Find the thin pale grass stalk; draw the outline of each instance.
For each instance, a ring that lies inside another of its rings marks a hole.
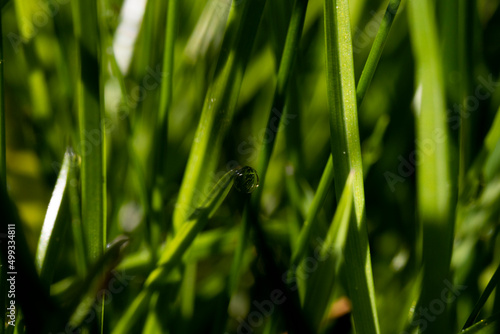
[[[417,145],[426,145],[427,149],[418,151],[417,188],[418,220],[422,229],[422,254],[423,270],[422,289],[419,304],[427,306],[441,294],[444,280],[449,279],[450,275],[449,269],[454,231],[455,187],[451,174],[450,147],[448,143],[448,131],[446,121],[445,95],[437,36],[438,36],[434,14],[434,7],[430,0],[409,1],[409,15],[411,39],[416,57],[416,66],[418,90],[416,101],[416,125]],[[446,311],[419,331],[425,329],[426,333],[442,333],[447,331],[449,327],[448,315]]]
[[[325,0],[324,5],[328,91],[328,103],[330,111],[330,129],[335,185],[337,198],[340,198],[344,184],[350,172],[354,170],[354,199],[355,215],[350,222],[345,252],[346,273],[349,278],[347,286],[353,309],[353,320],[356,330],[361,333],[380,333],[376,306],[366,223],[363,170],[358,126],[356,93],[355,89],[351,31],[349,16],[349,4],[347,0],[333,1]]]

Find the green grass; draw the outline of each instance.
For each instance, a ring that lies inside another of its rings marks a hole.
[[[0,150],[1,274],[0,291],[5,309],[15,298],[17,325],[1,327],[0,333],[59,332],[76,329],[84,333],[398,333],[497,333],[500,329],[499,254],[500,244],[500,74],[498,45],[500,1],[414,1],[280,0],[134,1],[74,1],[0,0]],[[9,295],[8,271],[16,270],[16,297]],[[16,227],[15,254],[9,247],[9,223]]]

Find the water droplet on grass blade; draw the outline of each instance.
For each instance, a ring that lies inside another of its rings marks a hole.
[[[234,185],[237,190],[241,192],[248,193],[252,193],[259,185],[259,179],[256,171],[252,167],[246,166],[236,170],[234,178]]]

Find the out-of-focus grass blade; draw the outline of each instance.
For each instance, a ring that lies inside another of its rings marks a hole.
[[[238,97],[242,80],[252,49],[253,44],[266,0],[256,0],[254,1],[246,1],[240,6],[233,6],[227,26],[232,28],[226,30],[221,52],[217,65],[214,80],[207,93],[201,117],[190,153],[173,218],[174,228],[178,229],[187,219],[193,209],[197,207],[203,198],[196,198],[196,192],[201,193],[206,187],[218,161],[223,138],[231,121]],[[231,31],[236,27],[236,32]]]
[[[353,194],[352,188],[354,176],[354,172],[351,172],[347,180],[334,216],[326,237],[314,252],[314,257],[304,259],[298,269],[306,273],[310,268],[311,263],[315,263],[319,268],[313,272],[307,282],[308,287],[304,297],[303,307],[312,321],[313,328],[318,330],[325,313],[329,310],[329,306],[340,266],[348,229],[349,223],[354,215],[352,210]],[[307,261],[312,262],[307,265]]]
[[[68,224],[61,217],[64,212],[63,203],[67,201],[68,196],[67,191],[70,164],[72,160],[72,153],[69,148],[65,153],[62,166],[60,170],[59,175],[48,206],[36,252],[36,266],[41,280],[46,284],[48,289],[51,283],[58,257],[61,252],[60,246],[63,242],[65,232]]]
[[[335,181],[336,194],[339,199],[350,171],[354,169],[354,202],[356,223],[350,224],[345,253],[346,269],[348,277],[348,290],[353,306],[353,321],[357,331],[361,333],[380,333],[374,291],[365,214],[365,205],[363,175],[357,113],[357,104],[355,91],[351,31],[349,19],[349,3],[345,0],[334,1],[325,0],[324,7],[328,90],[328,102],[330,113],[331,142]]]
[[[475,305],[473,310],[466,321],[462,329],[464,331],[469,327],[473,326],[475,320],[491,294],[500,281],[500,265],[496,270],[494,274],[488,283],[485,289],[481,295],[479,299]]]
[[[393,22],[400,4],[401,0],[390,0],[386,11],[374,41],[357,86],[356,94],[358,109],[361,104],[365,94],[370,84],[376,69],[382,53]]]
[[[104,142],[104,134],[101,121],[101,105],[100,101],[101,91],[99,57],[99,51],[100,46],[97,13],[97,4],[95,0],[89,1],[78,0],[74,2],[75,26],[75,33],[79,48],[79,65],[80,69],[77,86],[77,96],[80,126],[80,153],[82,160],[81,178],[82,190],[82,222],[89,263],[94,263],[102,255],[105,245],[105,193],[104,189],[105,183],[104,154],[103,150]]]
[[[417,82],[419,86],[419,92],[416,98],[416,131],[417,135],[416,144],[426,149],[418,151],[417,187],[418,219],[422,227],[423,235],[422,253],[423,271],[422,291],[420,301],[421,305],[428,305],[439,296],[443,288],[443,281],[449,278],[449,269],[454,229],[454,209],[455,186],[451,175],[450,148],[448,141],[445,100],[442,73],[441,58],[438,45],[438,35],[434,14],[434,5],[430,0],[409,1],[409,17],[411,32],[411,39],[416,59]],[[426,333],[444,333],[450,328],[446,311],[426,326]]]
[[[224,32],[225,25],[231,7],[232,1],[220,0],[208,0],[202,13],[189,39],[185,48],[184,53],[191,63],[195,63],[206,56],[207,52],[211,50],[214,51],[220,46]]]

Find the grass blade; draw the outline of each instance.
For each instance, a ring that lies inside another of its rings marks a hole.
[[[318,329],[330,303],[342,260],[342,255],[346,240],[349,223],[354,215],[352,210],[353,194],[352,188],[354,173],[350,173],[345,185],[343,192],[328,231],[326,238],[318,248],[314,255],[314,259],[318,262],[319,269],[313,272],[311,277],[307,279],[307,289],[303,303],[303,307],[309,315],[312,320],[313,328]],[[308,270],[302,267],[297,270]],[[306,266],[303,260],[302,266]]]
[[[400,4],[401,0],[390,0],[386,11],[374,41],[357,86],[356,94],[358,109],[361,105],[365,94],[370,84],[376,69],[384,48],[388,36],[393,22]]]
[[[67,192],[70,164],[72,160],[72,154],[68,149],[64,156],[63,163],[48,207],[37,248],[36,257],[36,266],[42,282],[49,288],[55,269],[57,263],[58,255],[61,251],[60,245],[62,244],[67,225],[65,221],[62,221],[61,216],[64,212],[63,203],[66,202],[68,197]]]
[[[82,159],[81,179],[82,185],[82,223],[89,263],[94,263],[102,255],[105,245],[105,230],[104,153],[103,149],[104,133],[101,127],[101,93],[99,57],[98,51],[100,46],[97,13],[97,4],[95,0],[89,2],[81,0],[75,2],[75,33],[79,44],[80,68],[77,92],[80,133],[80,152]]]
[[[493,324],[496,325],[500,319],[500,313],[498,313],[494,315],[485,319],[479,321],[479,322],[468,328],[459,332],[458,334],[468,334],[479,333],[483,332],[483,329]],[[492,331],[487,331],[484,333],[492,333]]]
[[[417,81],[420,85],[421,95],[416,98],[416,131],[417,135],[416,144],[427,148],[418,152],[419,167],[417,171],[417,186],[418,218],[423,230],[423,250],[422,259],[424,268],[420,304],[427,306],[440,294],[443,288],[443,281],[449,277],[449,269],[454,229],[454,205],[455,187],[452,181],[450,165],[450,149],[448,142],[445,101],[441,61],[438,45],[436,24],[433,13],[433,3],[427,0],[409,2],[409,14],[411,37],[416,58]],[[445,312],[428,325],[426,329],[429,333],[443,333],[450,327]]]
[[[353,306],[353,320],[357,331],[361,333],[380,333],[372,277],[370,255],[366,225],[363,174],[357,114],[357,104],[355,92],[352,52],[352,43],[349,18],[349,5],[347,0],[333,1],[325,0],[325,29],[327,60],[328,102],[330,113],[331,141],[337,199],[340,198],[345,182],[351,170],[354,170],[354,191],[355,223],[351,223],[346,244],[345,261],[351,265],[345,267],[349,278],[348,290]]]
[[[479,299],[475,305],[473,310],[469,316],[462,329],[464,331],[473,325],[475,320],[491,294],[500,281],[500,266],[498,266],[494,274],[488,283],[485,289],[481,295]]]

